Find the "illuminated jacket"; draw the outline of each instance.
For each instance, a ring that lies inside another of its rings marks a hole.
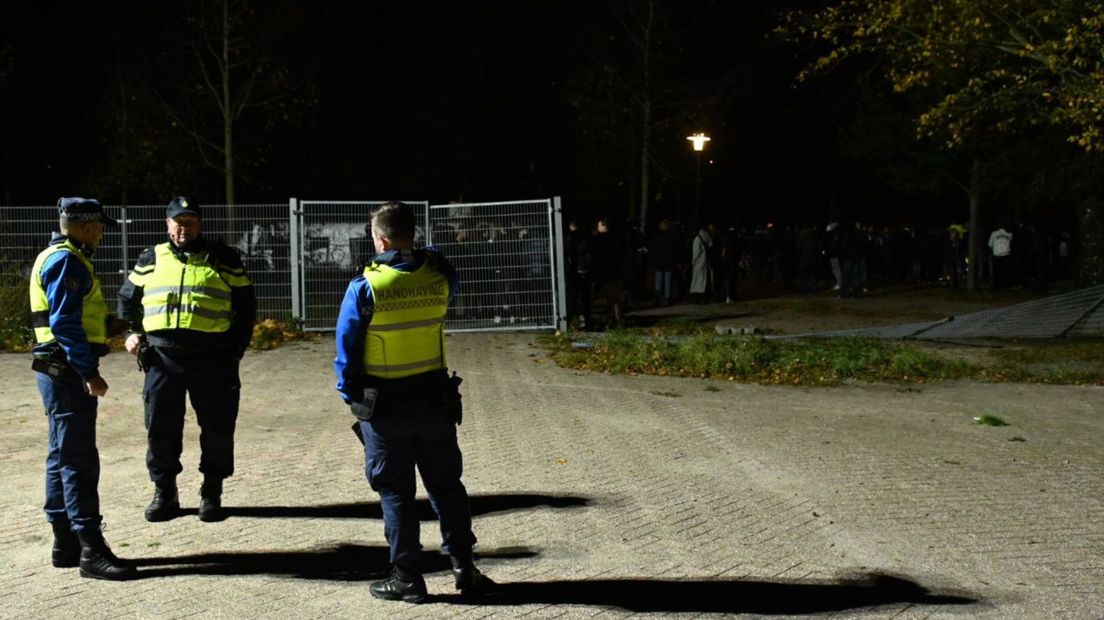
[[[91,250],[77,244],[67,237],[55,233],[50,246],[38,255],[32,268],[29,292],[32,324],[36,340],[35,353],[54,353],[60,347],[71,366],[87,381],[98,377],[98,358],[107,354],[106,337],[108,315],[100,284],[90,260]]]
[[[366,376],[382,379],[403,378],[444,368],[443,322],[448,302],[458,291],[458,279],[452,267],[436,249],[398,252],[394,250],[380,254],[370,266],[349,284],[340,310],[336,328],[336,356],[334,362],[338,390],[346,400],[358,400]]]
[[[236,251],[221,243],[202,239],[186,252],[167,242],[143,251],[118,294],[119,315],[130,322],[133,331],[147,333],[152,343],[159,346],[203,347],[224,348],[244,351],[248,346],[256,316],[256,302],[252,284]]]

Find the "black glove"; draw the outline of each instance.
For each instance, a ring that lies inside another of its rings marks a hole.
[[[458,388],[463,381],[454,370],[448,380],[447,400],[450,417],[454,420],[457,425],[462,425],[463,411],[462,396]]]

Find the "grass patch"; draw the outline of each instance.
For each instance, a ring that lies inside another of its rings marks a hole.
[[[836,385],[847,380],[907,382],[920,382],[968,377],[977,372],[973,366],[917,347],[870,339],[821,339],[797,341],[765,340],[754,337],[734,337],[703,333],[682,338],[646,337],[626,332],[610,332],[603,338],[595,338],[588,349],[574,348],[568,336],[554,336],[543,340],[551,349],[553,358],[563,366],[583,370],[613,373],[708,378],[767,384],[808,385]]]
[[[973,420],[975,424],[983,426],[990,426],[994,427],[1009,426],[1009,424],[1001,418],[993,415],[985,414],[985,415],[974,417]]]
[[[669,391],[652,391],[651,394],[653,395],[665,397],[676,398],[681,397],[680,393]]]
[[[958,379],[985,381],[1073,385],[1104,385],[1104,361],[1099,356],[1100,340],[1028,342],[977,356],[976,350],[937,350],[923,344],[867,338],[832,338],[793,340],[767,340],[754,336],[730,336],[716,334],[711,327],[686,322],[643,329],[615,331],[602,334],[564,334],[542,337],[538,342],[551,351],[551,356],[559,365],[579,370],[635,375],[639,374],[706,378],[772,385],[832,386],[846,381],[885,382],[912,385]]]
[[[704,388],[705,391],[710,392],[721,392],[720,388],[710,384],[707,384]]]

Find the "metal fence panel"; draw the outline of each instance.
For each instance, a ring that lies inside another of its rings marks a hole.
[[[372,210],[387,201],[299,201],[299,248],[302,294],[301,309],[304,328],[313,331],[328,331],[334,329],[341,302],[350,280],[363,271],[364,266],[375,254],[370,235],[370,215]],[[404,201],[414,209],[416,218],[416,248],[427,244],[430,234],[427,224],[428,203],[424,201]]]
[[[287,319],[292,315],[289,252],[289,223],[285,204],[240,204],[235,206],[202,204],[204,236],[222,241],[238,250],[255,288],[259,318]],[[126,208],[128,256],[125,269],[131,270],[143,250],[166,240],[165,205],[140,205]]]
[[[239,251],[254,283],[258,301],[258,313],[261,318],[288,319],[292,314],[289,254],[289,222],[286,204],[251,204],[234,206],[202,204],[205,236],[223,241]],[[120,228],[107,228],[92,261],[101,280],[109,310],[113,311],[117,292],[144,249],[166,241],[165,205],[132,205],[125,207],[105,205],[107,212],[121,222]],[[57,230],[58,216],[56,206],[0,206],[0,274],[16,274],[26,282],[35,257],[47,245],[53,231]]]
[[[461,282],[459,295],[450,306],[446,321],[447,331],[543,329],[556,327],[558,315],[555,250],[558,236],[553,225],[551,200],[435,205],[430,208],[430,227],[433,232],[433,243],[456,268]]]
[[[556,328],[565,316],[563,288],[563,244],[558,199],[428,206],[427,202],[411,201],[417,220],[416,247],[432,244],[440,248],[460,273],[461,291],[447,318],[448,331]],[[368,225],[371,210],[385,201],[299,201],[293,198],[287,204],[203,205],[204,234],[238,249],[257,291],[259,317],[281,319],[300,317],[309,330],[333,330],[347,284],[374,255]],[[120,228],[108,228],[93,259],[110,308],[114,307],[117,292],[144,249],[166,241],[165,205],[106,206],[108,213],[122,222]],[[55,206],[0,206],[0,276],[6,289],[25,288],[33,261],[58,227]]]

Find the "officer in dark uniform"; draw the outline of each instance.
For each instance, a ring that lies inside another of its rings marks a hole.
[[[118,293],[118,314],[130,322],[132,332],[126,340],[126,349],[137,357],[146,374],[144,387],[145,423],[148,433],[147,467],[156,492],[144,515],[151,522],[170,520],[181,512],[176,477],[180,473],[186,392],[190,397],[200,429],[200,471],[203,475],[198,513],[202,521],[219,521],[226,517],[221,505],[223,480],[234,473],[233,440],[240,397],[239,362],[249,345],[256,316],[255,292],[238,253],[221,242],[203,237],[200,206],[184,197],[176,197],[168,206],[166,219],[169,241],[144,251]]]
[[[434,249],[414,250],[415,225],[413,211],[403,203],[385,203],[372,217],[372,238],[379,255],[349,284],[337,322],[335,369],[338,389],[359,420],[358,433],[364,440],[367,479],[380,496],[393,571],[388,579],[372,583],[369,592],[380,599],[422,603],[428,596],[420,568],[420,533],[415,501],[417,468],[440,521],[444,551],[451,556],[456,588],[465,594],[485,593],[494,583],[475,568],[472,549],[477,539],[472,531],[468,495],[461,480],[462,457],[457,441],[456,425],[460,423],[459,393],[446,371],[443,327],[448,304],[459,284],[451,265]]]
[[[106,338],[125,329],[114,330],[116,320],[108,314],[101,287],[90,259],[103,234],[104,225],[116,225],[95,199],[63,198],[58,201],[60,234],[55,232],[49,246],[37,256],[31,272],[29,292],[32,322],[36,341],[32,366],[47,414],[49,439],[46,467],[46,516],[54,532],[52,563],[55,567],[79,567],[81,576],[119,581],[134,577],[137,569],[114,555],[102,536],[98,488],[100,468],[96,440],[97,398],[106,394],[109,386],[98,371],[98,358],[108,353]]]

